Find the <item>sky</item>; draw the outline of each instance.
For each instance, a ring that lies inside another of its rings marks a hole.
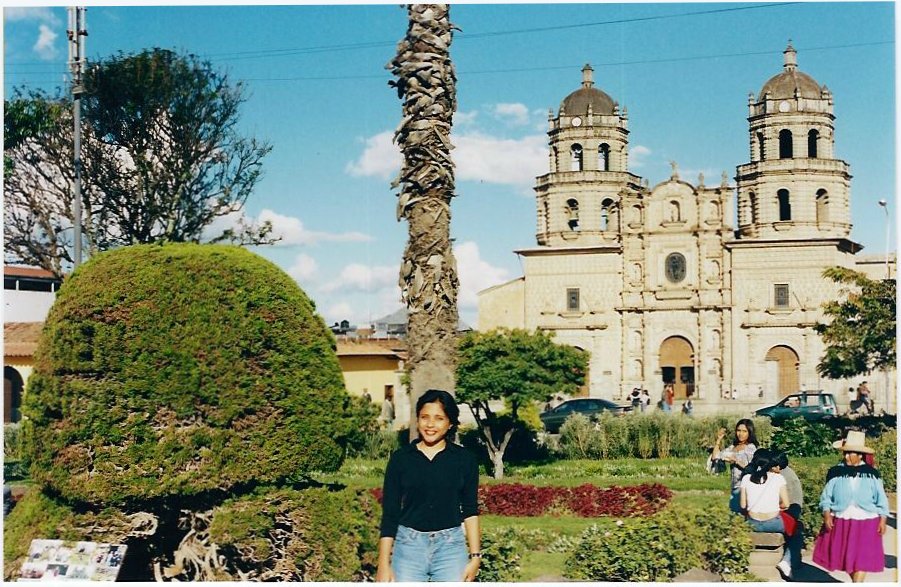
[[[748,96],[782,70],[783,52],[789,40],[798,52],[798,68],[833,91],[837,157],[851,164],[852,239],[865,246],[864,254],[885,254],[887,225],[894,251],[896,219],[896,16],[893,2],[452,4],[449,18],[458,27],[450,51],[457,74],[457,109],[452,134],[457,196],[452,203],[452,234],[461,279],[460,318],[477,326],[477,292],[523,274],[516,250],[536,245],[535,177],[548,172],[547,116],[571,92],[580,87],[582,65],[591,63],[596,85],[629,110],[630,170],[654,185],[669,178],[675,160],[681,177],[696,184],[699,172],[713,182],[749,160]],[[407,15],[398,3],[355,5],[237,5],[196,2],[186,5],[119,6],[87,1],[87,61],[158,47],[198,55],[247,89],[238,127],[240,133],[268,141],[274,147],[263,163],[263,176],[243,213],[255,221],[270,220],[282,239],[276,246],[252,248],[290,274],[313,300],[328,325],[343,319],[361,327],[401,307],[397,279],[408,226],[395,218],[396,192],[389,186],[399,170],[400,155],[390,139],[401,118],[401,106],[386,66],[407,29]],[[67,10],[60,6],[13,7],[4,2],[4,96],[19,88],[67,88]]]

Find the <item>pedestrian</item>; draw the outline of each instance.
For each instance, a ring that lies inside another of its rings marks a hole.
[[[725,449],[721,449],[720,445],[726,433],[726,428],[721,428],[718,432],[712,454],[712,459],[722,461],[730,465],[731,480],[730,509],[735,513],[741,513],[739,486],[743,472],[753,457],[757,449],[757,439],[753,422],[749,419],[741,419],[736,423],[732,444]]]
[[[833,446],[843,452],[843,463],[832,467],[827,474],[827,480],[820,498],[820,508],[823,512],[823,527],[815,542],[813,558],[814,562],[830,571],[840,570],[849,573],[853,582],[864,582],[867,572],[880,572],[884,570],[884,554],[883,537],[887,529],[888,503],[881,475],[876,468],[863,462],[865,455],[873,455],[873,449],[866,446],[864,431],[849,431],[845,439],[835,442]]]
[[[651,398],[647,389],[641,389],[641,411],[644,412],[649,408],[651,402]]]
[[[857,387],[857,399],[859,405],[866,407],[869,416],[874,414],[874,404],[866,381],[864,381]]]
[[[368,388],[364,388],[362,396],[364,400],[368,403],[371,403],[372,399],[371,396],[368,391]]]
[[[395,412],[392,395],[386,395],[381,407],[381,411],[379,419],[383,427],[390,429],[392,428],[395,417]]]
[[[693,404],[690,398],[683,403],[682,408],[682,414],[691,417],[693,414]]]
[[[481,561],[481,539],[478,512],[478,461],[472,453],[453,442],[459,425],[459,409],[453,397],[447,391],[430,389],[421,396],[416,405],[416,422],[419,439],[393,452],[387,465],[383,485],[383,510],[381,522],[376,580],[380,582],[475,581]]]
[[[777,471],[785,478],[789,504],[785,513],[795,519],[795,532],[786,535],[785,551],[789,553],[787,569],[780,567],[780,569],[787,578],[791,578],[793,569],[800,568],[801,563],[801,553],[804,543],[804,526],[801,520],[803,509],[803,489],[799,478],[793,468],[789,466],[788,455],[783,451],[774,451],[773,456]]]
[[[660,405],[662,410],[667,413],[671,413],[673,408],[674,398],[674,387],[672,383],[666,383],[663,392]]]
[[[753,530],[759,532],[786,533],[785,523],[780,512],[790,506],[785,478],[778,472],[778,466],[769,450],[763,449],[756,451],[740,482],[740,508],[745,512],[746,520]],[[786,578],[791,578],[792,572],[789,552],[785,551],[777,566]]]
[[[640,407],[641,401],[641,394],[640,389],[636,387],[631,392],[629,396],[630,402],[632,406],[634,411]]]

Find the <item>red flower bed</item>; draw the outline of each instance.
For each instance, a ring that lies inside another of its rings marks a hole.
[[[643,484],[638,486],[601,488],[590,484],[585,484],[572,488],[528,485],[514,483],[479,486],[479,511],[485,514],[522,517],[532,517],[545,515],[554,507],[571,512],[582,517],[623,517],[651,515],[664,507],[672,497],[672,492],[662,484]],[[383,497],[381,487],[369,490],[381,504]]]

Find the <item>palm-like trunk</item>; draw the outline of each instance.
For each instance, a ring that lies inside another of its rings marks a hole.
[[[399,43],[397,55],[387,66],[397,79],[391,82],[403,102],[403,118],[394,136],[404,158],[400,174],[392,187],[401,187],[397,207],[398,220],[405,217],[409,226],[409,237],[401,265],[399,282],[408,311],[407,337],[409,353],[408,365],[411,405],[411,423],[415,422],[415,401],[429,388],[438,388],[454,392],[455,380],[458,277],[450,239],[450,201],[454,194],[454,168],[450,153],[450,136],[453,114],[456,108],[455,73],[449,54],[452,34],[448,5],[440,4],[408,5],[409,26],[405,38]],[[416,434],[415,425],[411,425],[411,438]]]

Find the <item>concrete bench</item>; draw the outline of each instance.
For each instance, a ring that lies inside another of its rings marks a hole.
[[[782,558],[785,541],[783,533],[756,532],[752,532],[752,544],[753,548],[750,557],[750,567],[774,567]]]

